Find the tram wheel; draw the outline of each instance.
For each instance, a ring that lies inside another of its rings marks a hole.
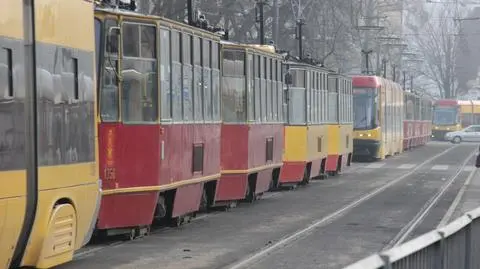
[[[305,185],[309,184],[310,178],[308,171],[308,167],[305,167],[304,172],[303,179],[301,183],[299,184],[304,185]]]

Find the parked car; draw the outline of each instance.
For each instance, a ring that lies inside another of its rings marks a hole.
[[[470,126],[466,128],[459,131],[449,132],[445,134],[445,140],[450,141],[453,143],[457,144],[461,142],[480,142],[480,125],[470,125]]]

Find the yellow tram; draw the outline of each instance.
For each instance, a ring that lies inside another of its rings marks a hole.
[[[328,131],[328,155],[326,163],[326,172],[330,174],[334,175],[341,171],[344,166],[350,166],[353,150],[353,111],[352,80],[344,75],[334,72],[330,72],[328,75]]]
[[[0,132],[0,268],[21,267],[48,268],[71,260],[74,252],[89,241],[95,222],[100,200],[100,182],[98,178],[95,114],[95,100],[93,3],[85,0],[54,1],[44,0],[34,1],[34,50],[24,47],[24,29],[33,29],[30,23],[31,13],[23,13],[24,8],[29,11],[26,1],[12,0],[0,0],[0,67]],[[25,85],[29,77],[37,78],[32,91]],[[37,65],[24,67],[24,59]],[[36,98],[35,102],[26,101],[31,98]]]
[[[403,150],[403,105],[404,94],[399,84],[383,78],[374,76],[353,76],[354,110],[354,153],[356,158],[379,159],[383,159],[387,156],[401,153]]]

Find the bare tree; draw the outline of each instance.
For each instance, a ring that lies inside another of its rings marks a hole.
[[[437,8],[430,16],[426,16],[424,12],[416,17],[412,17],[408,25],[414,32],[413,39],[415,48],[423,57],[423,67],[420,73],[432,81],[433,81],[439,90],[440,98],[456,98],[458,86],[456,75],[456,63],[458,42],[456,42],[458,28],[454,18],[458,17],[458,11],[457,6],[444,4]]]

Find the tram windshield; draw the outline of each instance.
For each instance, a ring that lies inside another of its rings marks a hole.
[[[438,125],[452,125],[456,124],[457,115],[457,111],[456,108],[440,108],[436,107],[434,111],[433,124]]]
[[[375,115],[375,89],[371,88],[354,88],[353,102],[354,116],[354,130],[365,130],[374,129],[376,124]]]

